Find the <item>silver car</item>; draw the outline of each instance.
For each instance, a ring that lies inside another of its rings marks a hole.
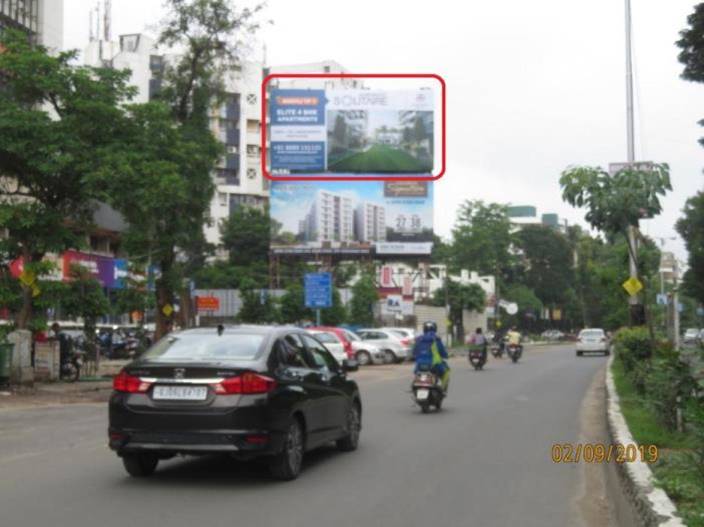
[[[385,352],[369,341],[364,341],[356,334],[348,330],[343,330],[347,339],[350,341],[353,351],[358,362],[361,366],[372,364],[383,364],[385,361]]]
[[[367,328],[356,331],[363,341],[372,343],[385,352],[385,363],[403,362],[412,354],[413,344],[413,340],[396,333],[389,330]]]
[[[600,352],[606,355],[610,355],[611,342],[603,329],[597,328],[591,328],[589,329],[583,329],[578,335],[576,347],[576,355],[580,356],[587,352]]]
[[[327,348],[341,366],[341,363],[348,358],[344,348],[343,342],[333,332],[329,332],[317,330],[308,330],[307,332],[319,340]]]

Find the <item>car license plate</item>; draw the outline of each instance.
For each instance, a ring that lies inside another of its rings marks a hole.
[[[155,386],[153,393],[152,398],[156,400],[184,400],[201,401],[206,399],[207,395],[207,387],[203,386]]]
[[[418,400],[424,400],[428,399],[429,394],[429,390],[425,389],[420,389],[416,391],[416,396]]]

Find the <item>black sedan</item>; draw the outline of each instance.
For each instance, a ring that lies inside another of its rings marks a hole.
[[[357,370],[356,363],[345,360],[341,366],[322,344],[304,331],[292,327],[237,326],[223,329],[204,328],[181,331],[163,338],[138,359],[127,366],[113,380],[114,391],[109,402],[109,445],[122,459],[127,472],[133,476],[146,476],[153,473],[159,461],[180,454],[226,453],[238,458],[268,457],[272,474],[279,479],[289,480],[298,477],[304,452],[334,441],[342,452],[357,449],[361,425],[361,401],[357,384],[346,377],[346,372]]]

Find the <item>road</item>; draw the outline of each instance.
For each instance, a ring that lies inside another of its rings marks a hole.
[[[576,358],[570,346],[530,348],[517,366],[504,360],[491,360],[484,372],[474,372],[463,359],[454,360],[450,394],[441,413],[422,415],[406,393],[410,380],[410,365],[372,367],[354,374],[361,386],[364,409],[362,440],[357,452],[342,454],[331,448],[309,454],[304,473],[297,481],[286,483],[272,481],[261,463],[240,463],[221,458],[186,458],[163,462],[154,477],[142,481],[127,477],[118,459],[105,447],[106,407],[102,404],[79,404],[0,411],[0,523],[11,527],[160,525],[164,527],[237,525],[309,527],[326,526],[518,526],[555,527],[614,524],[601,466],[553,464],[550,455],[553,443],[603,439],[603,410],[599,386],[605,361],[602,357]]]

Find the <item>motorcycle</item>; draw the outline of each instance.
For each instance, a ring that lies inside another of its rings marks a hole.
[[[502,358],[504,350],[505,345],[503,341],[499,342],[492,343],[492,344],[489,349],[492,354],[495,358]]]
[[[518,345],[514,344],[507,344],[507,354],[511,359],[513,363],[517,363],[521,356],[523,351],[523,346],[519,344]]]
[[[69,356],[64,360],[60,367],[60,379],[70,382],[76,382],[80,377],[80,372],[84,362],[83,353],[80,349],[75,348],[70,351]]]
[[[423,413],[429,413],[431,406],[435,406],[437,411],[441,410],[442,402],[445,396],[445,392],[442,387],[440,378],[429,370],[422,370],[416,373],[412,386],[413,399],[420,407]]]
[[[487,352],[485,346],[474,346],[469,349],[468,355],[468,359],[476,371],[481,370],[487,361]]]

